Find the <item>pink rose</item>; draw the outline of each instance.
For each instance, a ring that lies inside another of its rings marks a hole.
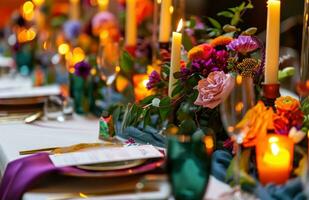
[[[197,105],[210,108],[212,109],[216,107],[218,105],[229,95],[233,88],[235,83],[234,79],[231,75],[227,74],[226,74],[222,71],[214,71],[209,74],[207,78],[200,80],[197,87],[199,94],[194,104]]]

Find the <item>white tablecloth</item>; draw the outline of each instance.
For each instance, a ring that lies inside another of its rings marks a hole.
[[[89,143],[98,142],[98,131],[99,127],[97,119],[86,119],[79,116],[74,116],[74,119],[63,123],[57,122],[47,122],[39,121],[30,125],[19,123],[0,124],[0,171],[3,175],[6,165],[11,161],[20,158],[19,151],[42,148],[60,146],[66,146],[81,143]],[[78,187],[93,187],[93,185],[88,183],[86,185],[80,182],[73,184],[65,184],[60,180],[58,185],[51,181],[50,183],[31,190],[24,195],[23,199],[28,200],[43,200],[53,197],[56,190],[57,192],[57,187],[68,192],[72,189],[78,189]],[[220,182],[213,177],[211,177],[206,195],[207,199],[218,199],[218,196],[223,193],[230,190],[229,186]],[[130,195],[110,196],[100,197],[100,199],[137,199],[137,195]],[[145,194],[150,197],[154,197],[155,194]],[[139,199],[145,199],[147,198],[141,197]],[[91,198],[95,200],[99,198]],[[97,184],[101,184],[98,181]]]

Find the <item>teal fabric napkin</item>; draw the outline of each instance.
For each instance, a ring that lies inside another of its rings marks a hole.
[[[248,188],[249,191],[253,193],[262,200],[306,200],[306,198],[300,178],[293,178],[283,185],[278,185],[270,184],[263,186],[258,183],[254,188]],[[229,165],[233,157],[228,151],[218,150],[213,153],[212,166],[212,175],[221,181],[225,182],[226,172]]]
[[[122,132],[120,123],[118,123],[116,129],[116,135],[122,138],[127,139],[133,139],[136,141],[135,142],[143,144],[150,144],[159,147],[166,147],[166,138],[162,135],[157,133],[159,131],[149,126],[144,127],[146,128],[138,127],[132,127],[132,126],[125,128]]]

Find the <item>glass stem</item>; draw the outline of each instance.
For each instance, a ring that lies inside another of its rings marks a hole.
[[[109,107],[112,102],[112,85],[110,84],[111,85],[107,85],[107,88],[106,101],[107,104]]]
[[[237,140],[236,143],[236,155],[235,160],[234,175],[235,187],[240,187],[240,168],[241,152],[241,142],[240,144]]]

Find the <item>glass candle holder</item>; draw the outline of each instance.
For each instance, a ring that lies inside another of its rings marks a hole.
[[[269,183],[282,184],[286,182],[289,178],[292,168],[294,149],[294,144],[292,140],[288,136],[278,135],[268,135],[263,139],[259,140],[256,147],[256,152],[257,166],[259,177],[260,182],[265,185]]]

